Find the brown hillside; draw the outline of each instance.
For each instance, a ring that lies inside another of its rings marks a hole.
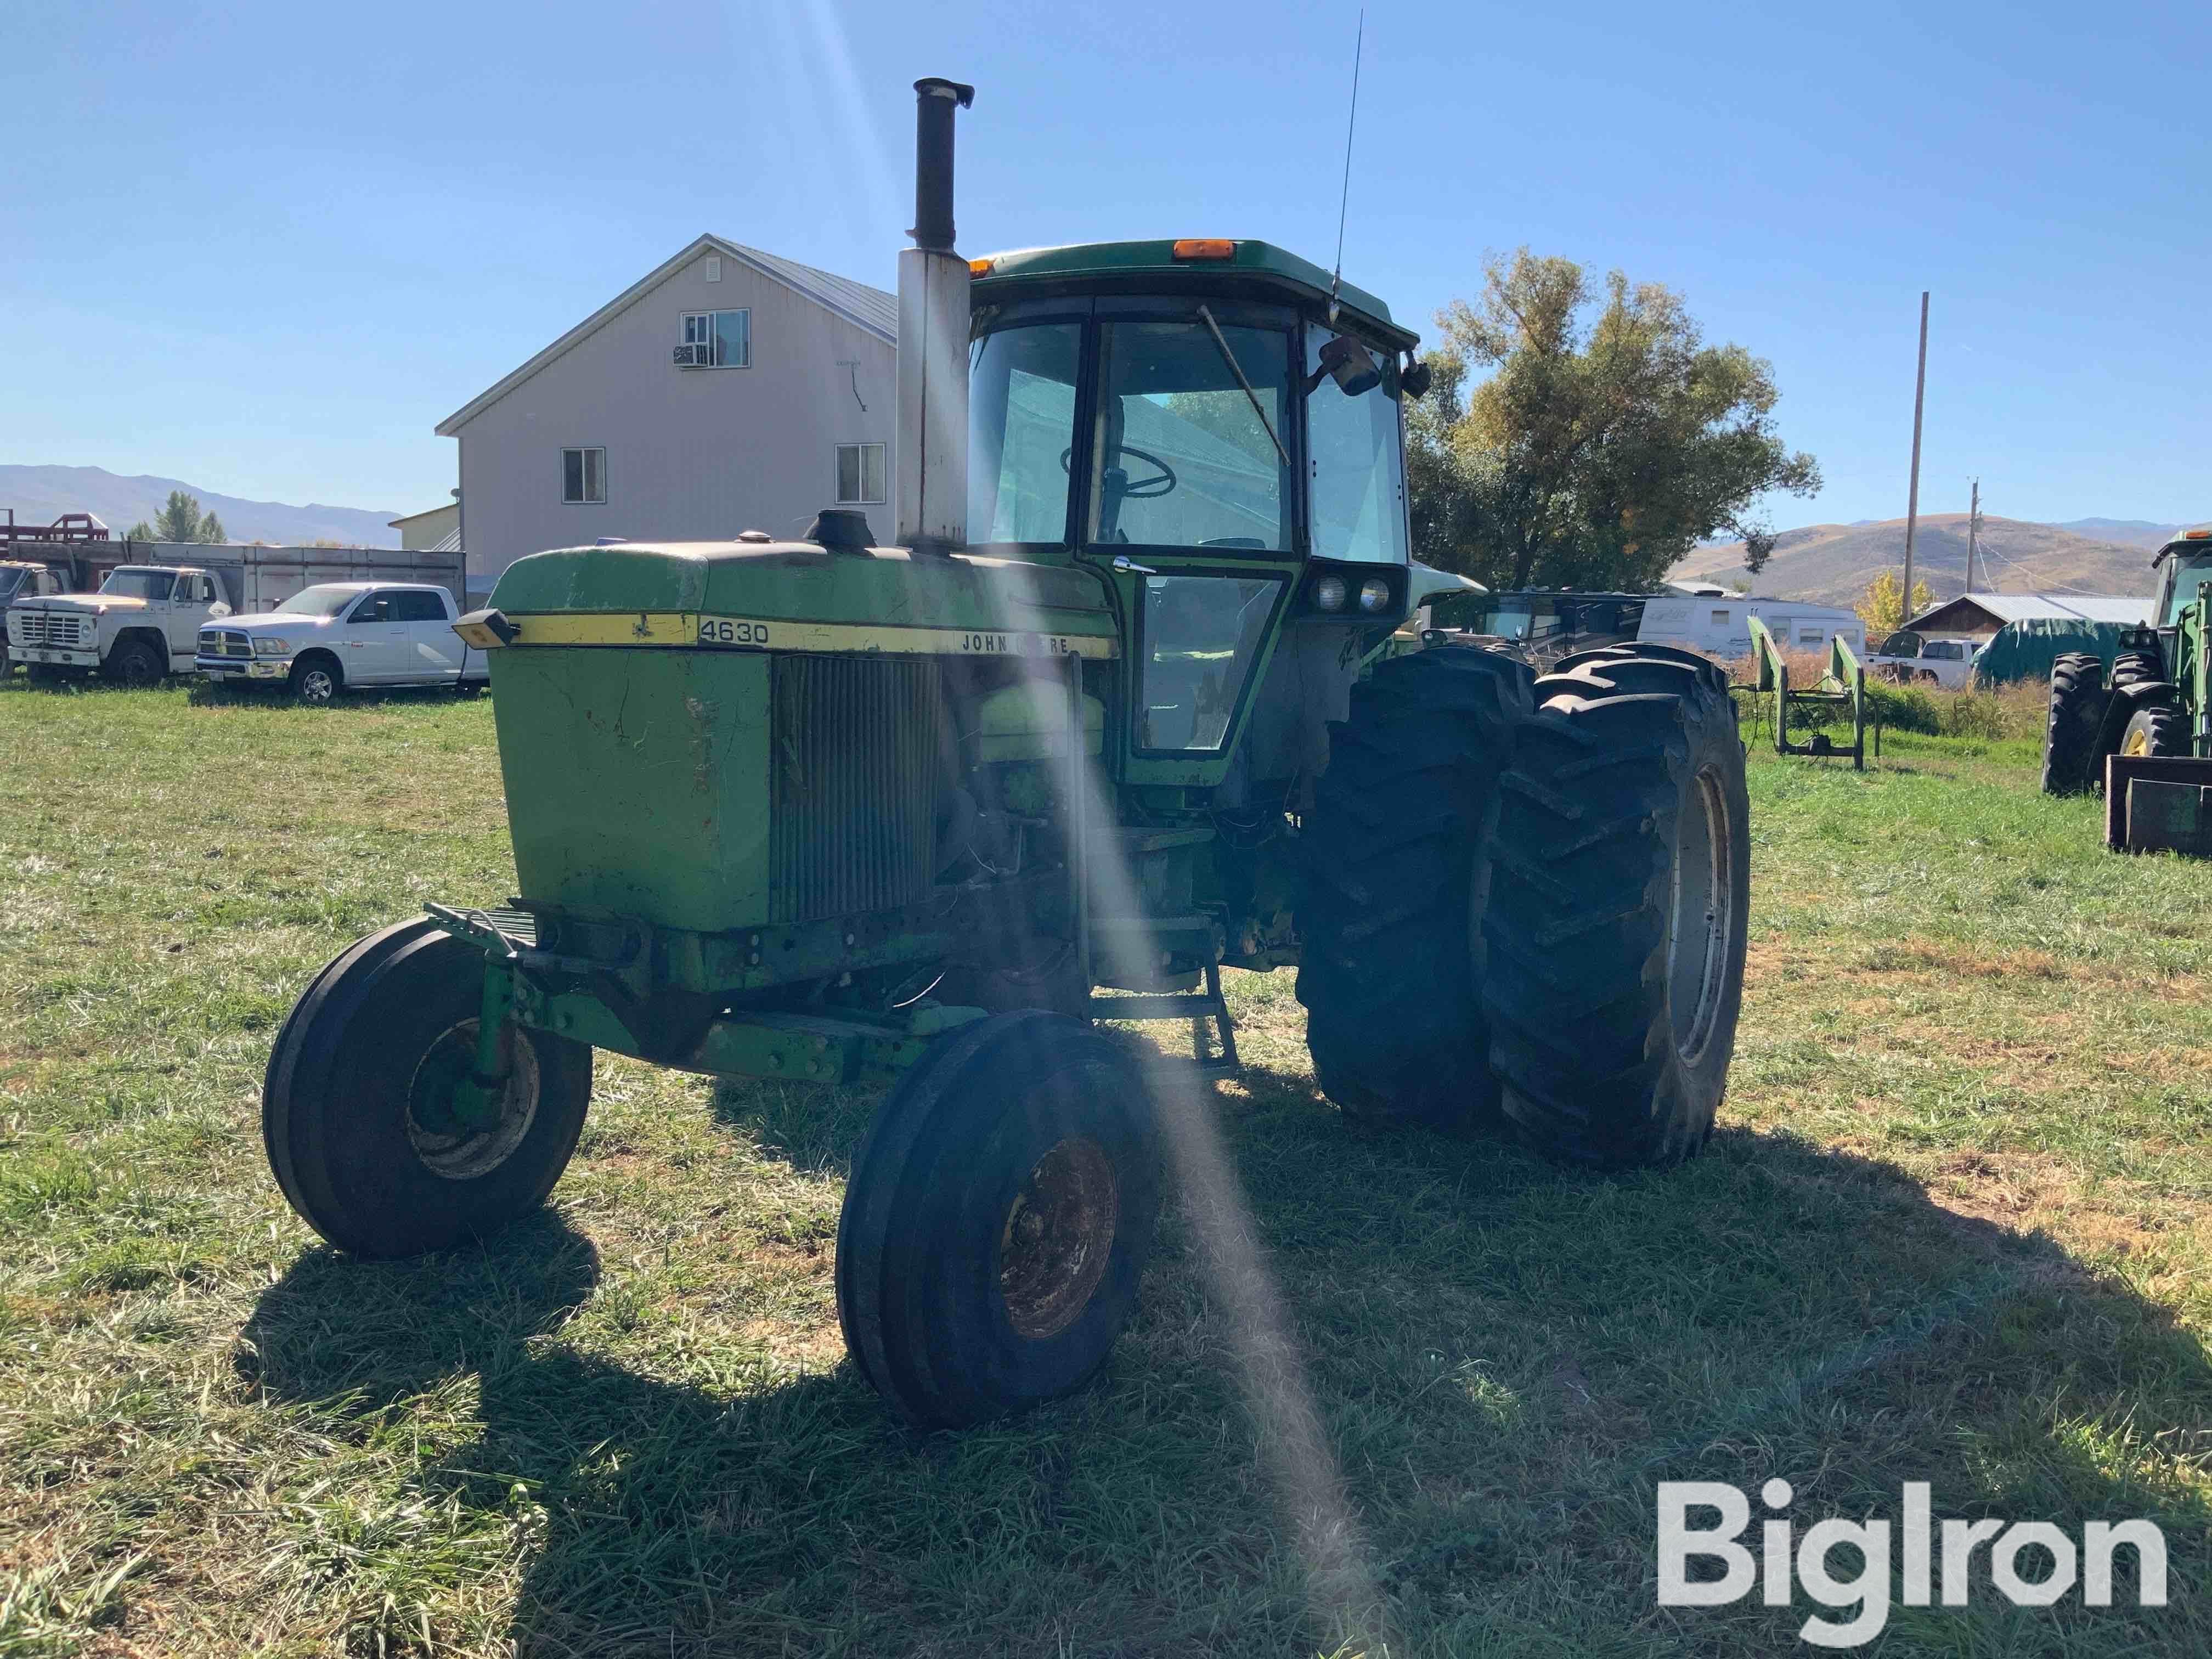
[[[2128,595],[2151,592],[2150,554],[2142,548],[2094,539],[2056,526],[1984,516],[1975,582],[1978,590],[2016,592],[2051,589]],[[1904,558],[1905,520],[1900,519],[1859,526],[1818,525],[1784,532],[1755,586],[1759,592],[1848,605],[1882,569],[1896,571]],[[1920,518],[1915,542],[1915,584],[1924,580],[1937,600],[1964,592],[1967,515],[1942,513]],[[1668,573],[1672,580],[1698,579],[1730,586],[1744,575],[1742,543],[1698,548]]]

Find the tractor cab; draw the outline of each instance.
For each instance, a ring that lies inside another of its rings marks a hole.
[[[1021,250],[971,260],[966,538],[978,554],[1088,569],[1105,585],[1132,666],[1120,693],[1120,771],[1127,783],[1215,786],[1224,782],[1270,659],[1348,684],[1353,671],[1425,597],[1469,585],[1412,563],[1407,527],[1401,402],[1427,378],[1409,359],[1417,337],[1392,321],[1387,305],[1293,254],[1256,240],[1188,238]],[[1255,777],[1296,770],[1304,744],[1261,718]]]
[[[2160,576],[2151,626],[2162,630],[2178,627],[2182,610],[2197,598],[2199,586],[2212,580],[2212,525],[2184,529],[2161,548],[2153,562]]]

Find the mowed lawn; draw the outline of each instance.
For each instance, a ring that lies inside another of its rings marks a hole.
[[[1321,1429],[1304,1441],[1261,1406],[1300,1387],[1251,1387],[1186,1218],[1170,1217],[1139,1320],[1096,1389],[1009,1426],[923,1437],[896,1425],[842,1356],[830,1274],[843,1172],[873,1097],[790,1085],[725,1087],[604,1055],[584,1145],[546,1213],[480,1248],[404,1264],[355,1264],[324,1249],[277,1196],[257,1129],[262,1064],[289,1003],[322,961],[427,899],[498,900],[512,884],[489,701],[398,696],[317,711],[196,701],[185,691],[0,691],[0,1654],[1091,1655],[1767,1655],[1790,1651],[1812,1606],[1660,1608],[1654,1595],[1656,1481],[1792,1482],[1792,1522],[1898,1515],[1903,1482],[1929,1481],[1937,1516],[2158,1521],[2172,1547],[2171,1604],[2139,1612],[2124,1552],[2116,1606],[2014,1609],[1993,1594],[1980,1556],[1968,1607],[1892,1610],[1883,1654],[2200,1654],[2210,1649],[2212,1133],[2212,866],[2106,854],[2094,804],[2040,799],[2027,745],[1893,738],[1880,771],[1753,755],[1753,932],[1745,1017],[1722,1128],[1700,1161],[1668,1174],[1594,1180],[1488,1144],[1352,1128],[1312,1088],[1291,975],[1230,977],[1249,1073],[1211,1092]],[[1339,1571],[1310,1572],[1301,1504],[1342,1493]]]

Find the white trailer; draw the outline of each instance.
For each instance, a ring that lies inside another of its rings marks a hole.
[[[1748,619],[1756,616],[1784,650],[1826,653],[1832,639],[1841,635],[1863,660],[1866,649],[1864,623],[1848,608],[1764,596],[1656,596],[1646,602],[1637,638],[1642,641],[1691,648],[1727,661],[1751,655]]]

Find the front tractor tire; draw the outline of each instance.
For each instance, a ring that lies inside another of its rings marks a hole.
[[[1642,646],[1571,656],[1534,684],[1538,712],[1520,727],[1488,840],[1492,875],[1482,1000],[1504,1117],[1539,1152],[1607,1170],[1663,1165],[1692,1156],[1708,1139],[1723,1093],[1740,1007],[1747,941],[1749,845],[1744,753],[1724,674],[1708,661]]]
[[[2127,757],[2186,757],[2191,753],[2188,718],[2180,708],[2166,704],[2154,704],[2138,708],[2130,718],[2121,737],[2118,752]]]
[[[289,1204],[326,1241],[353,1255],[391,1259],[456,1246],[486,1237],[538,1206],[553,1188],[577,1145],[591,1092],[592,1051],[586,1045],[526,1028],[516,1029],[513,1066],[496,1123],[471,1132],[450,1115],[453,1088],[471,1072],[486,963],[483,951],[418,919],[368,935],[325,968],[299,1000],[281,1030],[264,1075],[263,1129],[270,1167]]]
[[[943,1036],[891,1089],[854,1163],[838,1228],[835,1273],[837,1305],[848,1348],[860,1371],[899,1416],[922,1429],[959,1427],[1014,1414],[1079,1388],[1097,1371],[1134,1312],[1162,1196],[1159,1144],[1148,1091],[1121,1048],[1080,1019],[1038,1010],[996,1013]]]
[[[1296,994],[1307,1009],[1307,1046],[1322,1091],[1350,1115],[1462,1130],[1494,1127],[1498,1105],[1478,988],[1484,971],[1480,923],[1491,883],[1482,832],[1516,728],[1532,711],[1530,669],[1517,659],[1471,647],[1441,647],[1386,660],[1352,689],[1348,720],[1332,726],[1330,759],[1301,828],[1307,892],[1298,916],[1303,950]]]

